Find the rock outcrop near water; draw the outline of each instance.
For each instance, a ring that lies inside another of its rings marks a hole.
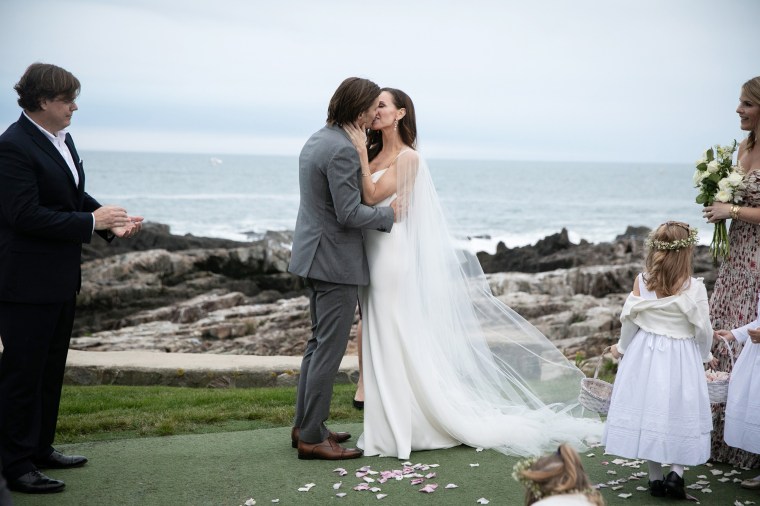
[[[78,316],[71,348],[98,351],[128,350],[269,355],[301,355],[310,331],[307,294],[298,278],[287,273],[291,233],[271,232],[248,244],[225,240],[171,235],[167,226],[148,224],[136,240],[116,241],[110,245],[96,239],[85,251],[83,267],[83,287],[78,302]],[[544,239],[534,245],[511,249],[500,244],[495,254],[478,253],[494,294],[544,332],[568,357],[598,355],[605,346],[615,342],[620,327],[618,315],[636,274],[642,270],[645,253],[643,243],[649,229],[631,227],[609,244],[570,243],[565,230]],[[704,277],[710,290],[716,273],[706,248],[699,247],[695,259],[695,274]],[[355,353],[353,334],[348,353]]]

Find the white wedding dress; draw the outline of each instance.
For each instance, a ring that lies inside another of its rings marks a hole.
[[[357,445],[368,456],[389,456],[408,460],[411,451],[446,448],[462,444],[493,449],[512,455],[533,455],[555,450],[560,443],[569,442],[582,450],[586,441],[598,441],[603,427],[596,414],[583,413],[577,402],[582,374],[540,332],[492,295],[476,257],[458,250],[453,245],[427,167],[414,151],[409,150],[397,159],[397,193],[406,213],[389,234],[365,230],[365,247],[370,269],[370,284],[360,289],[363,341],[363,368],[365,395],[364,430]],[[375,172],[373,180],[379,180],[387,170]],[[388,205],[395,195],[377,205]]]

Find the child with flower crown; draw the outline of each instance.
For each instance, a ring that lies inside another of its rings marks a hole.
[[[531,458],[518,462],[513,469],[512,477],[526,487],[525,505],[550,506],[604,506],[605,503],[599,491],[592,487],[583,467],[578,454],[569,444],[563,443],[556,452],[537,458]]]
[[[612,349],[615,356],[623,355],[616,377],[602,441],[606,447],[605,452],[627,458],[648,460],[649,469],[649,489],[652,496],[668,496],[686,499],[683,476],[684,467],[702,464],[709,459],[712,422],[705,372],[703,364],[712,360],[710,350],[713,339],[706,289],[701,278],[692,278],[692,257],[698,231],[681,222],[668,222],[661,225],[650,235],[644,273],[637,275],[620,317],[622,325],[619,341]],[[663,477],[662,463],[671,463],[671,471]]]

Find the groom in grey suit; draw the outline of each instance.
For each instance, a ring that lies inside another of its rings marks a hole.
[[[373,208],[361,204],[360,186],[361,170],[357,151],[342,128],[343,124],[356,123],[367,128],[373,120],[379,100],[380,88],[369,80],[352,77],[343,81],[335,92],[328,107],[327,125],[311,136],[302,149],[299,160],[300,203],[293,243],[289,271],[304,278],[310,289],[310,306],[312,333],[303,356],[298,387],[295,419],[291,437],[293,447],[298,449],[298,459],[322,459],[335,460],[361,457],[361,450],[341,447],[340,443],[350,438],[350,434],[330,432],[324,424],[329,416],[334,380],[345,352],[357,304],[358,286],[369,284],[369,271],[362,238],[362,229],[373,229],[387,233],[393,227],[394,207]]]

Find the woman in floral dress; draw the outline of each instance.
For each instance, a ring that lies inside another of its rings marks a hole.
[[[746,82],[742,87],[740,101],[736,111],[740,115],[741,129],[750,133],[741,143],[738,154],[738,164],[744,175],[744,189],[739,191],[742,199],[739,205],[718,202],[704,208],[704,215],[708,222],[715,223],[721,220],[731,219],[729,235],[730,245],[730,256],[721,264],[710,302],[711,319],[714,329],[733,329],[750,323],[757,317],[758,299],[760,292],[760,150],[756,144],[760,129],[760,75]],[[753,468],[760,467],[760,455],[726,445],[723,440],[725,404],[713,404],[713,425],[711,457],[715,461]],[[713,349],[714,355],[720,358],[719,370],[730,371],[731,365],[729,355],[719,349]],[[745,480],[742,485],[748,488],[760,488],[760,476],[751,480]],[[733,355],[739,356],[741,344],[733,342]]]

